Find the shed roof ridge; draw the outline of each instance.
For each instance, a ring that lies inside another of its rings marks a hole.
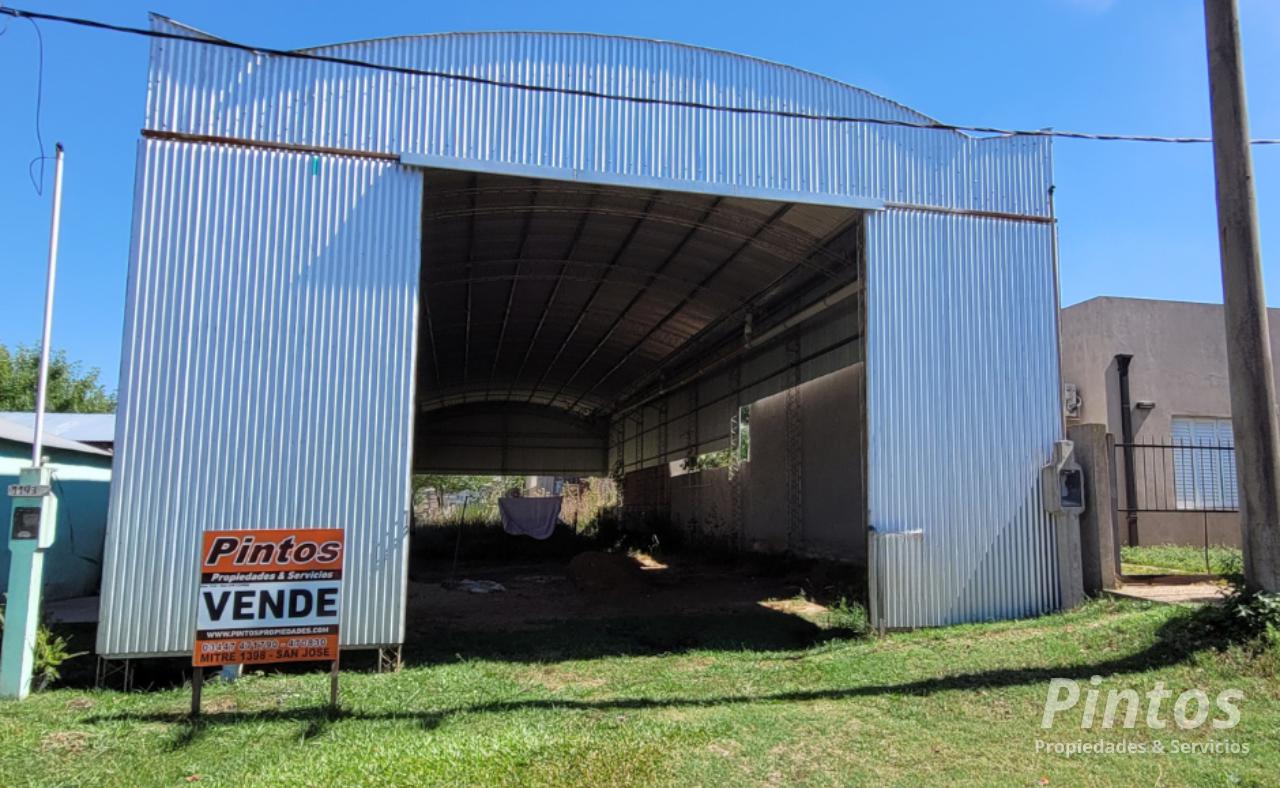
[[[518,35],[531,36],[551,36],[569,38],[592,38],[653,45],[694,51],[790,72],[805,78],[826,83],[838,88],[853,91],[915,116],[918,121],[929,123],[940,123],[937,119],[909,106],[871,90],[810,70],[766,58],[714,47],[657,38],[611,33],[560,31],[510,30],[490,30],[486,31],[450,31],[382,36],[293,49],[288,51],[310,54],[323,54],[325,50],[330,50],[357,45],[396,41],[442,39],[454,37],[492,37]],[[153,11],[150,15],[153,21],[160,21],[207,39],[239,44],[233,40],[217,36]]]

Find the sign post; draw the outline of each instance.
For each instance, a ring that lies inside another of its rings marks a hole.
[[[309,529],[205,531],[202,539],[197,620],[193,655],[192,716],[199,715],[204,668],[240,664],[256,664],[295,661],[327,661],[331,663],[330,705],[337,707],[340,605],[345,544],[342,529],[320,528]]]

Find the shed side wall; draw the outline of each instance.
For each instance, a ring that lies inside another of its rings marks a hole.
[[[879,534],[899,534],[882,540],[878,595],[888,627],[934,625],[1044,613],[1058,606],[1057,564],[1050,519],[1043,510],[1037,473],[1061,435],[1055,289],[1051,225],[889,210],[868,219],[868,286],[867,371],[870,526]]]
[[[98,651],[107,656],[178,653],[191,649],[195,626],[198,538],[203,529],[343,527],[347,535],[342,631],[344,646],[372,646],[402,641],[415,324],[419,259],[421,177],[388,162],[144,140],[140,151],[116,441],[116,478],[109,511]]]

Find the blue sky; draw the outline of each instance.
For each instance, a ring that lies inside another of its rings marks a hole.
[[[270,47],[288,48],[407,33],[508,29],[588,31],[653,37],[736,51],[808,69],[876,92],[947,122],[1008,127],[1207,136],[1209,124],[1201,0],[914,0],[813,3],[733,2],[510,2],[500,0],[466,3],[380,2],[345,3],[225,0],[74,2],[15,1],[7,5],[142,26],[150,9],[222,37]],[[45,58],[42,131],[50,156],[55,139],[67,144],[62,246],[54,332],[55,346],[100,371],[110,387],[117,382],[136,141],[144,115],[146,40],[43,23]],[[1210,148],[1204,146],[1059,141],[1054,147],[1064,304],[1103,294],[1208,301],[1221,300]],[[51,190],[37,197],[28,177],[28,163],[35,154],[36,43],[28,22],[11,20],[0,43],[0,271],[3,275],[0,345],[38,341]],[[1240,0],[1253,135],[1280,138],[1280,1]],[[1254,149],[1263,252],[1280,238],[1280,151],[1279,147]],[[1268,302],[1280,305],[1280,268],[1266,267]]]

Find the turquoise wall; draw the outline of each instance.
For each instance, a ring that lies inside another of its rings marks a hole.
[[[45,558],[45,600],[54,600],[97,594],[100,586],[102,557],[111,475],[111,457],[48,449],[45,454],[53,468],[53,490],[59,501],[55,540]],[[17,480],[19,469],[30,465],[30,444],[0,440],[0,493]],[[11,515],[11,499],[3,495],[3,532],[0,539],[0,590],[7,589],[10,555],[8,548],[8,533]]]

